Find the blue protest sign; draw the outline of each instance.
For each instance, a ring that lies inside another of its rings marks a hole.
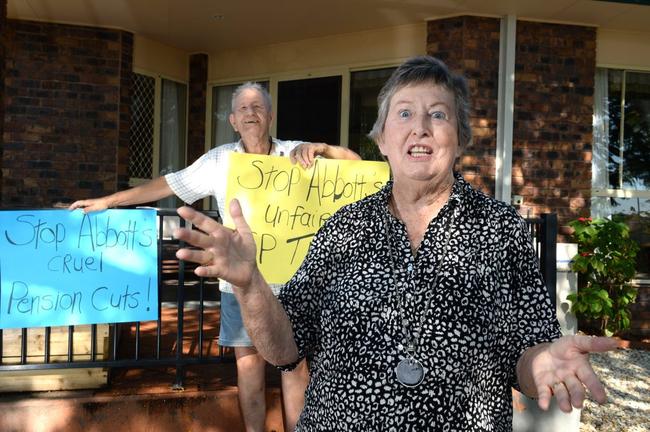
[[[158,293],[158,253],[156,233],[156,212],[152,209],[110,210],[85,214],[81,211],[51,210],[0,211],[0,328],[34,327],[153,320],[157,319]]]

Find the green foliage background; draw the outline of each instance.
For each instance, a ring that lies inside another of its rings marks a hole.
[[[630,327],[630,306],[636,300],[637,290],[629,283],[636,273],[635,260],[639,247],[630,237],[629,228],[625,223],[615,220],[601,218],[597,219],[580,218],[569,223],[574,230],[572,237],[578,244],[578,253],[573,259],[571,269],[579,274],[579,286],[576,294],[571,294],[567,297],[572,303],[571,311],[579,317],[599,321],[601,333],[610,336],[618,333]]]

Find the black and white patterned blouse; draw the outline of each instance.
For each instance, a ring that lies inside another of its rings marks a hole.
[[[330,218],[314,238],[305,261],[280,294],[280,299],[291,320],[300,354],[309,357],[311,378],[297,431],[508,431],[512,429],[511,387],[516,385],[515,363],[525,349],[537,343],[557,339],[561,334],[544,285],[525,222],[514,209],[475,190],[457,174],[449,202],[430,223],[415,258],[411,250],[404,224],[388,213],[387,202],[392,186],[392,182],[377,193],[342,209]],[[403,353],[397,349],[403,338],[401,321],[404,317],[412,328],[424,321],[416,356],[426,370],[424,380],[418,387],[404,387],[396,379],[394,370]],[[385,221],[389,221],[390,240],[396,276],[401,288],[403,316],[399,317],[398,292],[391,268]],[[447,255],[440,258],[449,232]],[[436,272],[442,272],[435,287],[434,282]],[[454,220],[449,228],[449,219],[455,211]]]

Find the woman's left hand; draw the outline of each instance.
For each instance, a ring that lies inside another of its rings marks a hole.
[[[520,361],[526,363],[518,366],[520,382],[523,391],[526,376],[532,378],[540,408],[544,410],[548,409],[552,396],[556,398],[560,409],[565,412],[571,412],[572,407],[582,408],[587,389],[598,403],[604,403],[606,399],[605,389],[589,363],[589,352],[604,352],[617,348],[618,342],[613,338],[576,335],[574,336],[565,336],[551,343],[538,345],[527,350]],[[522,368],[529,369],[526,374]]]
[[[225,227],[212,219],[190,207],[185,206],[177,209],[178,214],[183,218],[199,229],[179,228],[174,231],[174,237],[187,243],[196,248],[181,248],[175,254],[179,259],[200,264],[194,271],[197,276],[205,277],[221,278],[242,289],[246,289],[252,282],[258,272],[256,261],[256,247],[252,232],[244,217],[238,200],[234,199],[230,202],[229,211],[236,229]]]

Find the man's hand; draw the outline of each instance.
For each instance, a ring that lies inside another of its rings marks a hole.
[[[295,147],[289,154],[291,162],[295,164],[297,162],[301,164],[306,169],[313,165],[316,157],[325,153],[328,145],[323,143],[302,143]]]
[[[92,199],[80,200],[74,202],[68,206],[68,210],[74,210],[78,208],[82,208],[85,213],[104,210],[111,207],[111,203],[107,197],[106,197]]]
[[[361,157],[355,152],[347,148],[336,145],[331,145],[324,143],[311,143],[305,142],[295,147],[289,154],[292,164],[298,162],[305,168],[311,167],[314,163],[317,156],[321,156],[328,159],[353,160],[361,160]]]

